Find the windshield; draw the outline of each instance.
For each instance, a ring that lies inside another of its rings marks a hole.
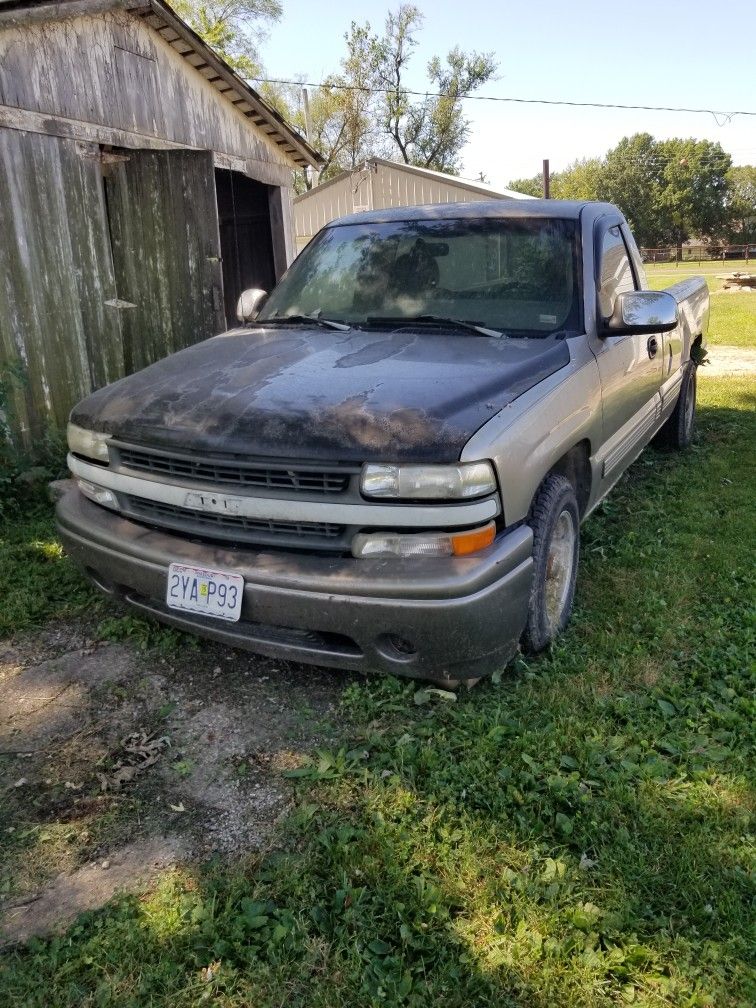
[[[302,252],[260,312],[258,321],[293,316],[314,316],[358,326],[429,316],[460,320],[513,335],[544,336],[554,332],[575,331],[579,325],[575,223],[569,219],[485,219],[419,220],[342,225],[326,228]]]

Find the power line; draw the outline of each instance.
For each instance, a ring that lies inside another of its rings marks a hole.
[[[719,126],[727,125],[735,116],[756,116],[756,111],[727,111],[699,108],[641,105],[599,102],[583,102],[577,101],[482,95],[458,95],[440,92],[420,91],[402,88],[398,94],[416,97],[426,97],[449,98],[456,100],[466,100],[558,106],[669,112],[712,115]],[[394,93],[396,89],[390,88],[382,88],[326,82],[314,84],[301,81],[267,78],[249,78],[257,83],[277,84],[300,87],[325,88],[336,90],[356,91],[374,94],[385,94]]]

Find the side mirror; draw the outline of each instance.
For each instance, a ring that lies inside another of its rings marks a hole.
[[[253,321],[267,298],[269,294],[265,290],[254,288],[243,291],[238,299],[236,311],[237,317],[240,322]]]
[[[637,334],[664,332],[675,328],[678,322],[678,306],[674,296],[664,291],[632,291],[621,293],[617,296],[613,313],[604,323],[604,335]]]

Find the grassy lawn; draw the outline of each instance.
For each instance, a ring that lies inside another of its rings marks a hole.
[[[674,264],[645,264],[650,289],[663,289],[687,277],[703,275],[706,279],[711,293],[711,310],[709,340],[712,345],[727,345],[747,347],[756,347],[756,293],[736,291],[722,291],[723,281],[716,275],[735,271],[756,273],[756,261],[739,261],[723,263],[685,263],[678,266]]]
[[[0,971],[0,1004],[17,1006],[181,1006],[351,1008],[358,1006],[518,1006],[522,1008],[585,1008],[616,1005],[745,1008],[756,1003],[754,948],[754,758],[756,735],[753,662],[755,385],[744,380],[717,380],[701,376],[698,443],[684,456],[647,451],[583,529],[583,556],[575,622],[549,655],[515,668],[453,701],[395,679],[370,679],[343,691],[343,745],[290,772],[298,798],[274,849],[231,863],[215,863],[172,872],[142,898],[121,898],[78,921],[65,935],[6,952]],[[85,590],[52,546],[46,517],[3,545],[3,574],[12,579],[30,556],[46,619],[86,602]]]
[[[81,576],[65,556],[56,536],[51,511],[48,507],[39,507],[22,521],[18,521],[15,514],[5,519],[0,530],[0,581],[3,603],[0,607],[0,639],[7,637],[14,631],[22,631],[53,618],[58,619],[86,611],[101,603],[95,591]]]

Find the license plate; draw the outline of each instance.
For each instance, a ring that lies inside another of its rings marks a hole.
[[[185,611],[234,622],[240,620],[244,581],[241,575],[174,563],[169,566],[166,596],[166,603],[169,608]]]

